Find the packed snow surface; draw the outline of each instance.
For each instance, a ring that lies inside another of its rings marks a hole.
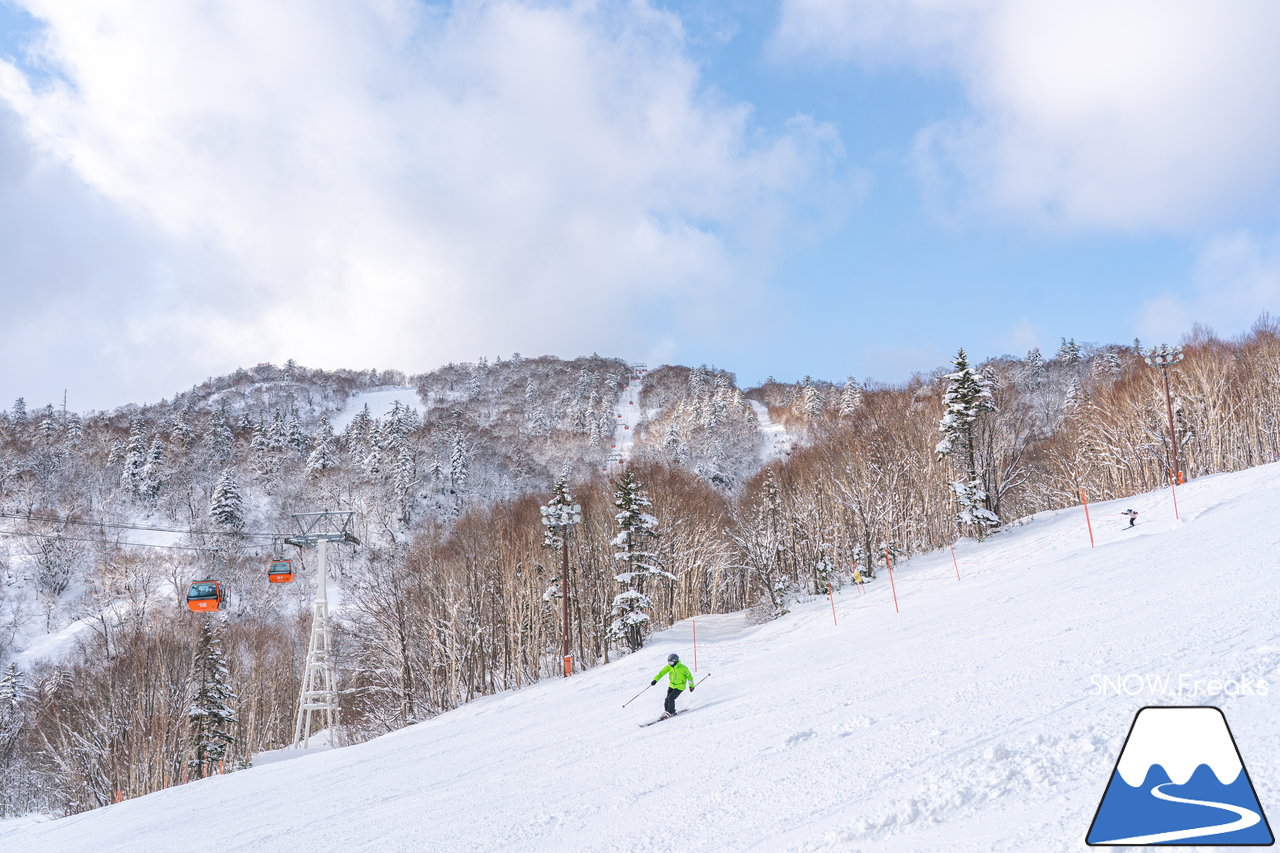
[[[760,460],[763,465],[776,458],[789,454],[794,446],[794,441],[783,424],[773,422],[766,406],[756,400],[747,400],[757,418],[760,433],[763,440],[760,452]]]
[[[689,712],[645,729],[637,725],[658,716],[666,686],[648,687],[671,651],[693,665],[692,620],[657,635],[641,652],[586,672],[491,697],[374,741],[205,780],[61,820],[0,827],[0,849],[33,853],[185,851],[1016,851],[1085,850],[1084,838],[1136,712],[1145,705],[1219,705],[1225,713],[1264,809],[1280,815],[1280,719],[1275,703],[1280,672],[1280,588],[1277,572],[1280,465],[1193,481],[1178,491],[1179,522],[1168,491],[1090,506],[1097,548],[1091,548],[1081,508],[1043,513],[982,543],[970,542],[910,561],[863,592],[849,587],[835,594],[836,625],[826,597],[796,603],[787,617],[753,626],[742,613],[697,618],[697,691],[677,703]],[[1132,530],[1120,512],[1130,506],[1142,513]]]
[[[641,410],[638,399],[642,387],[643,375],[637,365],[631,365],[627,384],[620,393],[614,408],[615,423],[613,437],[613,447],[609,457],[610,467],[604,468],[604,473],[620,473],[630,460],[634,447],[635,435],[641,420]]]
[[[341,433],[362,410],[368,404],[371,417],[379,419],[386,417],[396,402],[420,413],[425,409],[415,387],[407,386],[388,386],[354,394],[350,397],[342,411],[335,415],[331,422],[335,433]]]

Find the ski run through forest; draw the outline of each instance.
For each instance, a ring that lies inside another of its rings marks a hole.
[[[0,847],[18,850],[668,850],[1079,850],[1133,713],[1145,704],[1219,704],[1227,714],[1264,807],[1280,786],[1273,758],[1280,741],[1269,696],[1117,695],[1096,685],[1126,675],[1273,680],[1280,663],[1274,576],[1280,447],[1280,326],[1266,318],[1230,342],[1199,331],[1185,339],[1176,367],[1150,367],[1147,345],[1077,345],[972,363],[961,349],[951,365],[897,386],[809,379],[744,388],[715,367],[645,366],[607,358],[510,358],[451,365],[422,375],[262,365],[203,383],[160,403],[83,414],[19,400],[0,419]],[[352,512],[351,540],[328,548],[340,724],[304,750],[290,750],[315,588],[316,551],[289,546],[296,512]],[[654,726],[667,686],[645,688],[673,651],[692,667],[696,623],[698,690],[677,700],[684,713]],[[187,610],[195,585],[208,581],[225,594],[216,613]],[[269,584],[268,566],[288,558],[297,576]],[[573,676],[561,678],[566,637]]]

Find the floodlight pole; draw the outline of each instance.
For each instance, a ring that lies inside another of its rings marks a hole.
[[[569,505],[567,501],[571,499],[559,484],[560,491],[555,501],[550,505],[541,507],[542,523],[547,529],[546,545],[559,545],[562,553],[561,595],[562,599],[562,660],[564,668],[564,677],[569,677],[571,669],[570,658],[570,637],[568,603],[569,587],[569,562],[568,551],[571,526],[581,523],[581,506],[576,504]]]
[[[1168,369],[1181,361],[1184,357],[1181,347],[1171,348],[1163,344],[1159,347],[1154,348],[1143,358],[1148,364],[1159,368],[1162,376],[1166,400],[1172,455],[1172,465],[1170,473],[1171,481],[1175,483],[1180,480],[1181,472],[1178,458],[1179,450],[1171,401],[1171,395],[1168,374]]]
[[[338,720],[339,707],[333,663],[333,645],[327,598],[327,547],[329,542],[342,542],[359,546],[359,541],[350,531],[354,512],[297,513],[293,517],[299,528],[299,534],[284,541],[300,548],[316,546],[318,554],[317,579],[312,604],[312,624],[295,722],[294,743],[295,748],[308,748],[313,726],[313,715],[321,714],[320,722],[329,733],[329,745],[333,746]]]
[[[564,665],[564,677],[569,677],[569,666],[567,662],[570,656],[570,640],[568,598],[569,559],[568,550],[568,528],[564,526],[561,544],[562,558],[562,633],[563,637],[562,646],[562,661]]]

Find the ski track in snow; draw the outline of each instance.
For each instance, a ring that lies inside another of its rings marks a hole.
[[[628,384],[620,393],[614,408],[615,422],[612,444],[608,461],[602,473],[618,473],[629,463],[634,446],[635,434],[642,417],[639,396],[643,381],[642,366],[637,364],[629,365]]]
[[[1091,505],[1097,548],[1091,548],[1080,508],[1043,513],[982,543],[958,543],[959,581],[948,549],[905,562],[894,572],[901,612],[896,614],[887,577],[836,593],[837,627],[825,597],[798,602],[781,620],[752,626],[743,613],[698,617],[698,676],[711,676],[678,706],[699,712],[641,730],[635,725],[659,714],[665,690],[652,686],[624,711],[620,705],[648,683],[671,651],[693,660],[689,620],[656,635],[641,652],[579,674],[480,699],[447,714],[370,742],[207,779],[55,822],[0,824],[0,849],[39,853],[186,851],[762,851],[1079,851],[1136,710],[1148,704],[1217,704],[1224,709],[1263,806],[1280,801],[1280,732],[1274,694],[1237,696],[1119,695],[1099,691],[1096,678],[1150,673],[1197,678],[1280,675],[1280,585],[1275,581],[1280,464],[1196,480],[1178,490],[1182,521],[1175,521],[1167,491]],[[1120,511],[1130,506],[1142,512],[1137,529],[1125,531]]]
[[[783,424],[776,423],[771,420],[767,407],[754,400],[748,400],[757,418],[763,442],[760,452],[760,461],[762,465],[782,456],[788,455],[794,447],[794,440]]]

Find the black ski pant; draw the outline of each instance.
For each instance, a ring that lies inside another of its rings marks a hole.
[[[676,714],[675,703],[676,698],[680,696],[683,691],[679,689],[669,687],[667,693],[664,706],[667,713],[672,715]]]

